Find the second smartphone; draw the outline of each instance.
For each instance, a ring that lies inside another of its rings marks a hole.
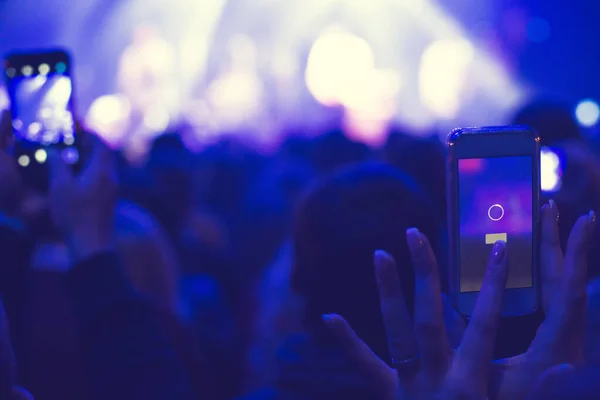
[[[538,271],[539,249],[540,181],[540,151],[539,136],[530,128],[521,126],[456,129],[448,137],[447,191],[450,250],[450,287],[454,305],[461,314],[469,317],[473,312],[493,244],[500,239],[506,242],[509,269],[509,273],[502,311],[503,316],[515,316],[533,314],[539,308],[539,276]]]
[[[14,138],[12,151],[27,182],[38,190],[46,191],[48,170],[46,165],[49,149],[58,150],[65,162],[76,166],[79,160],[79,145],[76,135],[76,120],[74,111],[73,84],[71,76],[72,65],[70,56],[66,51],[58,49],[8,54],[4,61],[4,74],[11,105],[10,110]]]

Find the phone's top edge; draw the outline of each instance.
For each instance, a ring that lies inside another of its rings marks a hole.
[[[536,142],[540,142],[540,135],[532,128],[525,125],[510,125],[508,126],[500,126],[478,127],[454,128],[448,135],[446,141],[447,146],[453,146],[459,138],[465,135],[484,134],[496,134],[517,133],[521,134],[524,133],[533,136]]]
[[[66,48],[60,47],[49,47],[47,48],[36,48],[16,50],[11,50],[4,54],[3,60],[6,60],[17,57],[32,57],[41,55],[64,54],[67,58],[71,59],[71,54]]]

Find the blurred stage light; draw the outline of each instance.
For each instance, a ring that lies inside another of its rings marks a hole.
[[[382,0],[360,1],[290,0],[283,1],[174,0],[168,4],[155,0],[129,0],[97,22],[108,35],[97,39],[97,45],[104,47],[109,59],[89,59],[90,67],[111,71],[101,65],[112,63],[123,48],[122,38],[136,26],[151,20],[162,40],[171,45],[172,69],[162,74],[174,89],[176,100],[171,107],[171,94],[166,95],[169,120],[178,118],[179,113],[198,101],[206,103],[211,118],[196,118],[202,130],[221,130],[225,119],[231,130],[244,131],[246,124],[297,124],[308,129],[319,125],[321,111],[313,103],[342,105],[357,124],[372,133],[372,125],[380,126],[381,119],[393,119],[410,129],[415,128],[425,131],[435,127],[443,130],[457,124],[477,124],[487,121],[500,121],[512,111],[520,97],[521,91],[499,58],[491,55],[491,50],[471,45],[467,33],[455,16],[433,0]],[[114,84],[126,95],[137,113],[137,98],[147,98],[163,91],[146,89],[155,86],[154,79],[129,93],[109,73],[103,72],[106,82],[99,79],[88,92],[96,96]],[[256,65],[251,69],[240,71],[231,68],[237,53],[245,53],[248,46],[230,46],[232,39],[240,35],[248,36],[255,48]],[[440,41],[470,43],[452,47],[469,54],[470,62],[455,60],[460,57],[453,52],[436,67],[429,60],[440,60],[438,53],[448,54],[448,50],[436,50],[433,44]],[[165,61],[144,56],[138,62],[152,61],[149,76]],[[467,82],[447,82],[464,73],[471,73]],[[151,126],[164,126],[160,121],[160,116],[147,116]],[[88,41],[82,41],[75,53],[86,54]],[[484,2],[477,7],[489,11],[495,7]],[[131,73],[139,82],[147,74]],[[434,93],[432,88],[441,82],[440,93]],[[155,54],[168,54],[159,47]],[[148,101],[143,106],[154,106],[156,102]],[[340,26],[337,33],[327,27]],[[236,54],[231,54],[230,47],[237,47]]]
[[[577,106],[575,110],[575,115],[579,124],[585,127],[591,127],[597,124],[600,119],[600,107],[596,101],[589,99],[585,99],[580,102]]]
[[[354,98],[361,95],[362,86],[369,83],[364,81],[371,73],[374,67],[374,55],[368,42],[364,39],[339,29],[332,29],[322,34],[314,43],[310,51],[305,74],[305,78],[307,87],[316,100],[322,104],[328,106],[341,105],[348,101],[353,102]]]
[[[429,45],[422,56],[419,74],[419,80],[420,98],[422,102],[436,117],[451,120],[455,118],[461,105],[461,92],[464,88],[469,70],[474,57],[474,48],[468,40],[444,40],[436,41]]]
[[[92,103],[88,111],[85,119],[86,125],[89,129],[95,132],[112,145],[118,145],[121,141],[124,133],[128,126],[131,112],[131,106],[129,102],[125,97],[116,95],[107,95],[98,98]]]
[[[540,160],[541,166],[541,190],[547,192],[554,192],[560,189],[562,184],[561,179],[561,169],[559,156],[550,149],[544,146],[541,150]]]
[[[40,109],[39,116],[41,119],[48,119],[52,117],[52,113],[53,113],[52,109],[47,107],[43,107],[45,108]]]
[[[550,25],[548,21],[542,18],[532,18],[527,24],[527,38],[531,41],[536,43],[540,43],[545,41],[549,39],[551,33],[551,29]]]
[[[15,68],[11,67],[10,67],[6,69],[6,75],[10,78],[14,77],[16,73],[16,72]]]
[[[167,111],[161,107],[158,107],[154,109],[149,109],[147,113],[144,116],[144,123],[145,127],[149,130],[154,133],[162,133],[168,128],[170,121],[170,117]]]

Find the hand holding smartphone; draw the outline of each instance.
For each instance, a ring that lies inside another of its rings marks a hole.
[[[79,160],[79,152],[77,144],[73,94],[73,84],[71,76],[72,65],[69,54],[62,50],[50,50],[38,52],[16,53],[8,55],[4,61],[4,74],[11,105],[10,109],[14,138],[12,151],[28,183],[39,189],[44,190],[47,183],[47,169],[45,165],[50,148],[57,149],[68,164],[76,164]]]
[[[489,254],[495,242],[501,240],[505,242],[508,255],[509,274],[502,312],[503,316],[514,316],[532,314],[539,308],[538,250],[539,246],[540,147],[538,134],[525,126],[506,127],[456,129],[448,136],[448,212],[450,247],[450,283],[451,293],[455,306],[460,313],[467,316],[472,314],[481,286]]]

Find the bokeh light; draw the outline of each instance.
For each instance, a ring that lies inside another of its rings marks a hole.
[[[94,101],[87,112],[85,120],[88,127],[99,135],[110,144],[114,146],[119,145],[123,139],[129,121],[131,110],[131,106],[128,100],[124,96],[110,95],[106,95],[98,98]]]
[[[50,71],[50,66],[47,64],[41,64],[40,66],[39,64],[38,70],[41,75],[47,75]]]
[[[579,124],[585,127],[591,127],[597,124],[600,119],[600,107],[596,101],[589,99],[585,99],[580,102],[576,107],[575,111],[575,115]]]
[[[309,55],[305,74],[306,84],[313,97],[322,104],[328,106],[343,105],[355,103],[362,95],[362,89],[371,82],[368,81],[374,67],[374,55],[368,42],[364,39],[338,28],[333,28],[320,35],[311,48]]]
[[[541,170],[541,190],[547,192],[555,192],[560,189],[562,183],[561,179],[562,171],[559,156],[549,148],[543,147],[541,150],[540,158]]]
[[[35,160],[39,163],[42,164],[46,162],[48,154],[47,154],[46,150],[42,149],[39,149],[35,151],[34,156]]]
[[[25,167],[29,166],[30,162],[30,160],[29,156],[25,155],[20,155],[17,159],[18,164],[23,167]]]
[[[32,75],[33,72],[33,68],[30,66],[27,65],[22,67],[21,71],[24,76],[28,76]]]
[[[438,117],[445,119],[454,119],[460,107],[461,95],[469,69],[474,58],[474,49],[468,40],[441,40],[433,42],[425,51],[422,57],[419,75],[420,98],[424,105]]]

